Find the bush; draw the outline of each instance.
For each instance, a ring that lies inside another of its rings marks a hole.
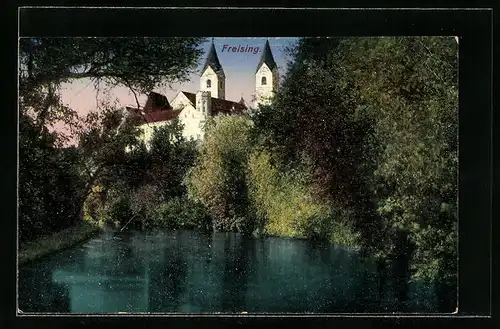
[[[255,150],[250,156],[248,164],[248,181],[252,208],[257,219],[256,234],[262,233],[279,236],[296,237],[301,236],[319,240],[329,240],[335,243],[353,246],[357,245],[358,238],[350,226],[341,220],[343,217],[334,214],[332,206],[314,198],[308,182],[309,178],[305,173],[307,169],[285,171],[272,164],[277,161],[267,150]]]
[[[104,194],[101,186],[95,186],[91,191],[85,201],[83,207],[83,219],[87,221],[94,222],[100,221],[103,217],[104,213],[104,204],[105,206]]]
[[[122,225],[126,224],[132,217],[133,213],[129,196],[118,191],[113,190],[109,192],[103,211],[103,221],[110,223],[118,222]]]
[[[334,244],[341,245],[357,249],[359,249],[362,243],[361,238],[361,234],[354,229],[352,223],[353,221],[348,219],[350,218],[343,214],[337,214],[336,220],[333,220],[331,223],[329,241]]]
[[[212,220],[205,207],[201,203],[190,200],[186,198],[182,198],[176,197],[160,205],[155,211],[155,215],[152,224],[155,228],[177,229],[182,228],[189,229],[210,230],[212,226]]]
[[[163,201],[163,197],[159,191],[159,189],[152,185],[147,184],[140,187],[130,194],[130,204],[132,215],[136,218],[135,222],[140,222],[142,227],[147,227],[151,226],[153,221],[154,221],[155,211]]]

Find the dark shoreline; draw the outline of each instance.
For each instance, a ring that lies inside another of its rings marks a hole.
[[[58,232],[53,233],[25,243],[19,244],[18,251],[18,265],[21,266],[31,261],[39,259],[55,252],[63,250],[74,246],[89,239],[103,230],[98,224],[94,224],[86,221],[82,221],[73,226]]]

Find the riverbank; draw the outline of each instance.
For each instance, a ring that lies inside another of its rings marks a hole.
[[[25,264],[25,263],[42,257],[54,252],[71,247],[88,239],[102,230],[102,227],[96,224],[86,221],[80,221],[74,226],[52,234],[38,238],[36,240],[24,243],[20,243],[18,253],[18,257],[19,265]]]

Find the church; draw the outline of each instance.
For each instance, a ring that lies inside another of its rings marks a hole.
[[[139,126],[142,131],[141,139],[145,141],[147,146],[151,138],[155,128],[169,123],[177,117],[184,128],[183,134],[187,139],[204,140],[204,123],[208,117],[220,115],[234,115],[241,114],[249,109],[242,97],[239,101],[226,100],[226,78],[223,67],[220,63],[213,40],[204,65],[200,73],[200,88],[196,93],[181,91],[169,102],[166,96],[154,92],[150,93],[143,109],[129,107],[125,108],[129,114],[137,117]],[[263,49],[262,54],[255,71],[255,105],[266,104],[270,103],[278,87],[279,79],[278,68],[274,59],[268,39]]]

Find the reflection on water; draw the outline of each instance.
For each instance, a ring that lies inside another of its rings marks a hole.
[[[453,312],[438,308],[434,290],[421,284],[408,285],[404,277],[394,275],[403,271],[395,265],[389,270],[384,270],[372,262],[360,259],[356,253],[333,245],[313,243],[309,241],[275,238],[250,239],[236,233],[215,233],[207,235],[188,231],[169,232],[140,232],[104,233],[80,246],[60,252],[21,267],[19,271],[19,307],[24,312],[77,312],[81,313],[132,312],[279,312],[283,313],[392,312],[396,311],[417,312]]]

